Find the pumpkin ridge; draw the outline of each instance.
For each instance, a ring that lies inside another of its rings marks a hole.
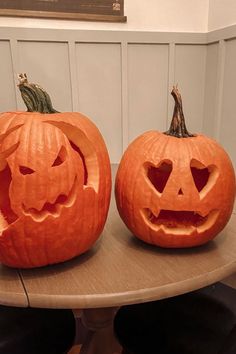
[[[149,158],[154,160],[152,161],[155,161],[157,156],[162,153],[166,146],[163,146],[165,145],[161,143],[162,138],[162,134],[155,134],[152,138],[153,141],[146,141],[147,145],[149,146],[149,150],[145,150],[147,151],[147,155],[151,157]],[[150,156],[150,151],[152,151],[151,155]],[[160,148],[161,145],[161,150]]]

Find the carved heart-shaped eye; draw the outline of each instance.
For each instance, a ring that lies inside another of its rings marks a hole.
[[[65,160],[67,155],[67,152],[64,146],[62,146],[57,156],[52,165],[52,167],[58,166],[62,164]]]
[[[213,165],[206,166],[199,161],[195,159],[192,159],[190,165],[191,172],[193,179],[195,185],[199,193],[203,190],[207,192],[212,186],[215,182],[218,176],[218,169]]]
[[[193,179],[196,187],[199,192],[205,187],[208,182],[210,173],[209,169],[200,162],[194,159],[192,159],[190,165],[190,167]]]
[[[169,160],[165,160],[157,167],[154,166],[150,164],[146,167],[147,171],[147,176],[150,181],[158,192],[162,193],[165,187],[170,175],[172,171],[172,162]]]

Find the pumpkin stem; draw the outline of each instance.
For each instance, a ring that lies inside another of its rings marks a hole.
[[[184,114],[183,112],[182,99],[177,87],[178,86],[174,86],[171,92],[171,94],[173,97],[175,101],[175,103],[173,115],[171,123],[169,130],[164,133],[164,134],[172,136],[179,138],[193,137],[194,135],[188,132],[187,127],[186,129]]]
[[[19,90],[20,88],[22,98],[27,108],[28,113],[29,112],[51,113],[56,113],[59,111],[57,111],[53,108],[52,103],[50,97],[46,91],[43,88],[36,84],[30,83],[28,81],[26,73],[22,73],[18,75],[19,85],[18,83]]]

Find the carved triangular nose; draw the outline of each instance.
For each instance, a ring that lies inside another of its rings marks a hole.
[[[178,192],[178,195],[183,195],[184,194],[181,188],[180,188]]]

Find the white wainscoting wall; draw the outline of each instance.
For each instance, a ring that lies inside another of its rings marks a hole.
[[[25,109],[17,88],[17,73],[26,72],[31,82],[39,83],[50,93],[54,106],[61,111],[79,111],[90,117],[99,128],[105,139],[112,162],[119,162],[122,153],[130,141],[143,132],[151,129],[166,130],[171,120],[173,108],[173,100],[170,94],[172,86],[177,83],[182,94],[187,125],[190,131],[203,132],[217,139],[227,149],[236,167],[236,91],[235,87],[236,77],[236,25],[227,28],[207,33],[181,33],[122,31],[68,30],[60,29],[10,28],[6,27],[0,28],[0,75],[1,79],[0,92],[0,111],[19,110]]]

